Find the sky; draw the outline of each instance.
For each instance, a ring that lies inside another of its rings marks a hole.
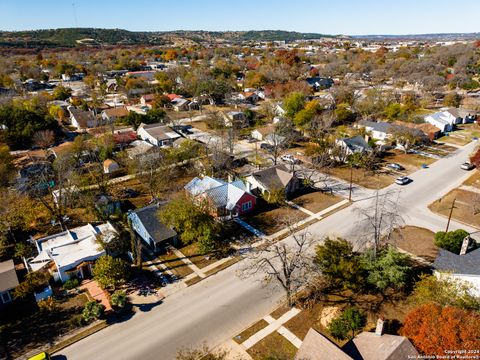
[[[282,30],[331,34],[359,35],[370,34],[408,34],[431,33],[480,32],[480,22],[477,17],[480,12],[480,0],[474,0],[296,0],[243,0],[239,1],[223,0],[18,0],[0,0],[0,30],[23,30],[74,27],[118,28],[137,31],[202,30],[215,31],[238,30]]]

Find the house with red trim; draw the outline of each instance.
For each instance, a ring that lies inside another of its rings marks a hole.
[[[190,195],[199,203],[206,201],[210,206],[212,215],[217,217],[232,216],[238,216],[249,212],[254,209],[256,202],[256,197],[249,191],[249,185],[240,180],[236,180],[231,182],[226,182],[222,180],[206,176],[201,179],[197,177],[190,181],[185,187],[186,191]]]

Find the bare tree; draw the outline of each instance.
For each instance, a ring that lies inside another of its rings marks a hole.
[[[53,144],[55,140],[55,135],[53,130],[43,130],[36,132],[33,137],[34,142],[34,144],[43,149],[45,149],[52,145],[54,145]]]
[[[166,152],[159,148],[155,148],[153,151],[140,158],[135,167],[135,171],[138,178],[147,185],[152,199],[158,198],[162,192],[166,191],[170,186],[172,177],[174,179],[175,166],[168,161]]]
[[[245,267],[240,271],[240,276],[247,278],[262,275],[261,281],[266,285],[272,284],[279,286],[285,291],[287,299],[288,306],[292,306],[294,293],[307,284],[312,273],[311,268],[312,260],[308,251],[312,244],[314,239],[308,232],[304,231],[297,232],[298,229],[291,225],[288,226],[291,237],[292,245],[288,245],[288,240],[277,242],[274,240],[266,240],[259,246],[246,253]]]
[[[373,245],[373,256],[376,258],[377,253],[383,242],[389,240],[394,230],[400,227],[404,224],[404,220],[400,214],[399,209],[399,200],[400,192],[389,191],[382,194],[377,190],[370,207],[364,208],[357,208],[356,210],[360,216],[358,223],[360,232],[359,237],[364,240],[365,245],[369,244]]]

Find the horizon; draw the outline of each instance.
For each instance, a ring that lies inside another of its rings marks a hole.
[[[164,1],[152,2],[148,0],[137,0],[134,5],[124,0],[112,1],[73,0],[69,2],[54,0],[47,0],[40,2],[32,0],[17,1],[11,0],[3,0],[0,4],[0,16],[2,31],[19,31],[42,30],[65,28],[88,28],[121,29],[137,32],[206,31],[212,32],[241,31],[261,31],[265,29],[279,29],[283,31],[332,35],[369,36],[378,35],[408,35],[473,33],[478,32],[476,15],[480,10],[480,3],[473,0],[458,0],[453,8],[448,7],[452,4],[444,0],[427,0],[420,2],[413,0],[407,0],[399,6],[394,7],[379,0],[369,0],[361,2],[349,0],[326,4],[321,2],[309,0],[297,0],[293,5],[286,0],[255,2],[251,0],[245,0],[241,7],[215,0],[207,0],[200,2],[193,0],[186,0],[180,5]],[[461,22],[451,19],[462,18]]]

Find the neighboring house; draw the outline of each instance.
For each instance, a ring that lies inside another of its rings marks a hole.
[[[312,328],[308,332],[294,359],[296,360],[395,360],[416,359],[418,356],[418,352],[407,338],[402,336],[383,334],[383,329],[379,330],[379,326],[377,322],[377,329],[375,333],[367,332],[363,332],[356,336],[341,348],[336,345],[323,335]],[[379,320],[381,323],[383,328],[383,321]]]
[[[446,276],[466,282],[470,283],[473,287],[474,296],[480,296],[480,248],[469,251],[469,246],[473,240],[468,236],[464,241],[460,255],[451,252],[440,248],[438,255],[433,265],[435,275],[440,276]]]
[[[171,105],[175,112],[176,111],[186,111],[190,110],[190,106],[189,108],[190,103],[189,101],[183,98],[175,98],[175,99],[171,101]]]
[[[251,132],[251,137],[259,141],[264,141],[267,136],[275,132],[275,128],[274,125],[269,124],[269,125],[264,126],[256,129]]]
[[[14,263],[11,259],[6,261],[0,262],[0,307],[5,304],[10,303],[13,299],[13,291],[19,284],[18,278],[15,269]]]
[[[232,126],[238,128],[242,128],[248,126],[248,121],[244,113],[236,111],[232,111],[225,114],[224,113],[225,126]]]
[[[151,70],[153,71],[135,71],[127,72],[126,75],[133,78],[142,78],[148,81],[154,81],[156,72],[156,71]]]
[[[151,108],[152,107],[154,102],[155,96],[154,94],[145,94],[141,96],[140,101],[140,102],[142,106]]]
[[[359,122],[360,126],[364,127],[367,132],[369,132],[372,138],[385,144],[388,139],[391,138],[394,131],[393,125],[391,123],[383,122],[378,122],[367,120],[363,120]]]
[[[106,159],[103,163],[104,174],[105,173],[112,173],[116,171],[120,168],[119,164],[115,161],[111,159]]]
[[[153,251],[158,252],[166,242],[171,242],[175,244],[177,240],[177,235],[176,231],[159,221],[158,212],[161,206],[157,204],[153,204],[146,207],[132,211],[129,211],[128,216],[129,222],[136,233]]]
[[[253,91],[245,91],[247,92],[242,92],[237,95],[238,99],[246,103],[253,104],[253,105],[257,103],[260,99],[257,93]]]
[[[285,165],[281,164],[255,172],[247,176],[245,180],[250,186],[251,191],[259,195],[269,194],[280,189],[284,189],[286,197],[300,188],[300,182],[295,173],[290,172]]]
[[[346,156],[350,155],[354,153],[361,153],[368,152],[372,150],[371,148],[362,136],[354,136],[356,137],[346,138],[336,139],[336,145],[340,147],[343,151]]]
[[[236,180],[232,182],[227,182],[206,176],[203,179],[195,178],[185,186],[186,191],[198,202],[205,201],[209,204],[212,214],[217,217],[228,216],[237,216],[252,211],[256,203],[256,197],[252,195],[247,185],[240,180]]]
[[[281,117],[285,116],[286,112],[282,103],[279,103],[275,105],[275,109],[274,110],[277,116]]]
[[[319,77],[312,77],[306,79],[307,84],[311,87],[316,91],[323,89],[326,89],[331,87],[334,83],[333,79],[329,78]]]
[[[396,122],[396,124],[406,127],[417,129],[419,131],[427,138],[432,141],[440,137],[441,135],[441,130],[437,127],[429,123],[422,123],[418,124],[403,122]]]
[[[463,124],[475,121],[476,115],[473,111],[457,108],[450,108],[425,116],[425,122],[429,123],[437,127],[443,132],[448,132],[453,130],[456,124]]]
[[[136,140],[132,142],[131,142],[128,148],[125,150],[129,159],[135,159],[148,153],[148,152],[154,148],[154,144],[153,146],[150,142],[147,142],[143,140]]]
[[[175,140],[181,136],[174,131],[168,126],[156,123],[158,124],[141,124],[137,130],[137,134],[141,139],[151,143],[156,146],[171,146]]]
[[[114,228],[109,222],[95,226],[90,224],[38,239],[33,240],[38,252],[37,256],[27,260],[27,266],[30,271],[37,271],[44,268],[48,268],[52,273],[55,280],[64,282],[73,276],[84,278],[90,277],[92,272],[92,266],[97,259],[106,254],[97,241],[97,237],[102,236],[106,242],[117,233]]]
[[[109,124],[115,123],[116,120],[128,116],[129,112],[126,107],[114,107],[116,108],[112,108],[106,109],[101,112],[101,116],[103,120],[104,123]]]
[[[72,126],[80,130],[84,129],[91,128],[98,126],[98,121],[95,115],[92,111],[84,111],[73,107],[69,107],[68,110],[70,114],[70,119]]]
[[[114,200],[111,196],[107,195],[100,195],[96,197],[94,205],[96,210],[104,216],[108,216],[117,213],[121,210],[121,202],[118,200]]]

